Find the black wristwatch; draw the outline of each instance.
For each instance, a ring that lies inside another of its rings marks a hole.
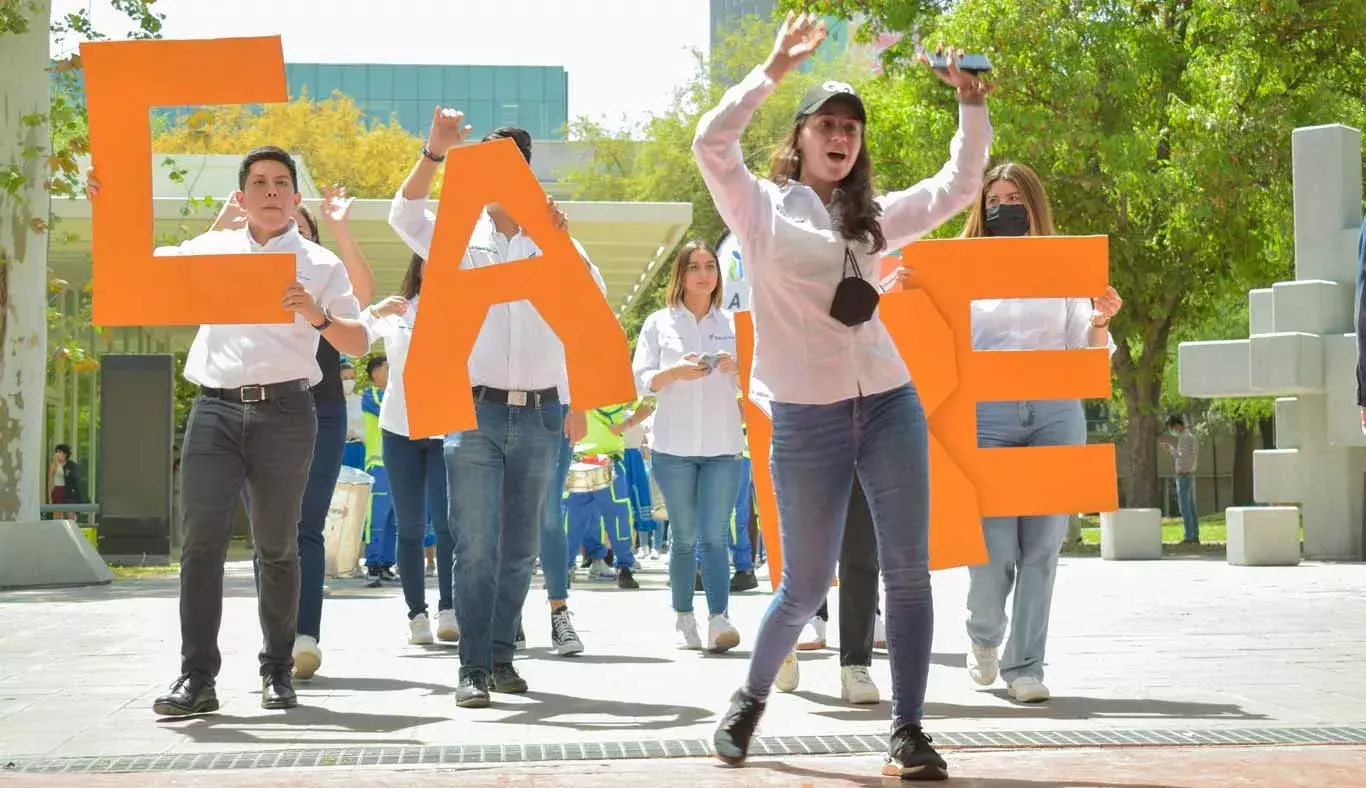
[[[434,163],[440,163],[444,162],[446,158],[446,154],[438,155],[431,151],[425,143],[421,151],[423,155]]]
[[[309,324],[319,332],[324,331],[332,325],[333,321],[329,309],[323,308],[323,322],[319,324]]]

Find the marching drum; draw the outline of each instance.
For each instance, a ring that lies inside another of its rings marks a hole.
[[[571,493],[589,493],[610,488],[613,482],[613,467],[609,460],[604,464],[598,464],[590,461],[595,457],[587,457],[588,462],[580,461],[572,463],[570,467],[566,490]]]

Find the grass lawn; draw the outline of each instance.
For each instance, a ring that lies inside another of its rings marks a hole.
[[[173,549],[169,565],[110,566],[111,571],[116,581],[171,577],[178,576],[180,571],[179,558],[179,549]],[[233,540],[229,548],[227,561],[251,560],[252,556],[252,549],[245,538],[239,537]]]
[[[1202,543],[1226,543],[1226,521],[1224,512],[1219,512],[1200,517],[1200,538]],[[1184,537],[1184,526],[1180,517],[1162,518],[1162,541],[1167,544],[1180,543]],[[1084,544],[1100,545],[1100,526],[1099,517],[1087,515],[1082,518],[1082,539]]]

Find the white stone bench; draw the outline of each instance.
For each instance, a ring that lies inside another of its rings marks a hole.
[[[0,523],[0,588],[18,588],[48,586],[72,586],[110,583],[114,579],[111,570],[86,537],[77,523],[66,520],[42,520],[38,521]]]
[[[1293,566],[1301,563],[1300,525],[1299,508],[1292,506],[1266,506],[1262,507],[1230,507],[1226,510],[1227,548],[1227,564],[1240,566]]]
[[[1104,560],[1145,560],[1160,559],[1162,555],[1161,511],[1155,508],[1136,508],[1101,513],[1101,555]]]

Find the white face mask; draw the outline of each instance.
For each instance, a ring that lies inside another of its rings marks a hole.
[[[345,394],[349,395],[354,392],[356,381],[353,379],[342,379],[342,387]]]

